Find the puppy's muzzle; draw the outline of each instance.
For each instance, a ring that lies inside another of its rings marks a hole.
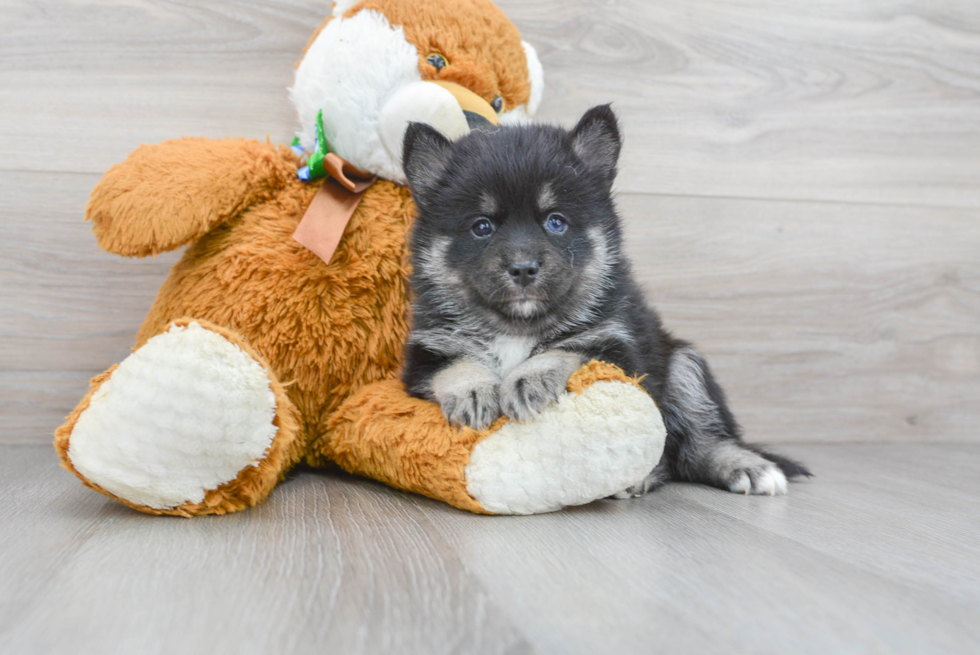
[[[508,267],[507,271],[511,281],[523,288],[526,288],[536,280],[540,272],[540,264],[536,261],[512,262]]]

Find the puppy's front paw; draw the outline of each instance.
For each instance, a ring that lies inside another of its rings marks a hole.
[[[467,362],[458,362],[440,372],[433,380],[433,391],[445,417],[451,424],[458,427],[467,426],[479,430],[489,427],[500,415],[499,390],[500,380],[492,371],[478,364]]]
[[[534,418],[565,391],[569,377],[581,365],[582,357],[578,354],[555,350],[543,353],[527,360],[511,372],[504,380],[501,386],[500,397],[501,408],[504,414],[514,420],[523,422]]]
[[[500,409],[498,397],[498,389],[496,385],[474,385],[448,394],[439,402],[444,415],[451,424],[458,427],[467,426],[479,430],[484,429],[500,416]]]

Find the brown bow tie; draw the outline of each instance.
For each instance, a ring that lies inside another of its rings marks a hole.
[[[328,153],[323,160],[324,169],[328,175],[314,197],[292,237],[326,263],[330,262],[348,223],[359,203],[365,190],[375,181],[376,177],[353,166],[334,153]]]

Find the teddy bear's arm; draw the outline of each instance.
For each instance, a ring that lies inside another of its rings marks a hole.
[[[199,238],[217,226],[235,218],[253,204],[269,199],[280,189],[296,179],[297,159],[288,148],[246,139],[215,140],[199,138],[183,138],[139,147],[126,160],[110,169],[92,191],[85,218],[91,221],[100,246],[106,250],[120,255],[142,257],[177,248]]]

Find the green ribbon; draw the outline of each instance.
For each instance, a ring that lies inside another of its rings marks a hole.
[[[318,112],[316,122],[317,134],[315,150],[310,156],[307,162],[310,174],[310,179],[318,179],[326,175],[323,164],[325,157],[331,150],[330,146],[325,136],[322,117],[322,109]]]

